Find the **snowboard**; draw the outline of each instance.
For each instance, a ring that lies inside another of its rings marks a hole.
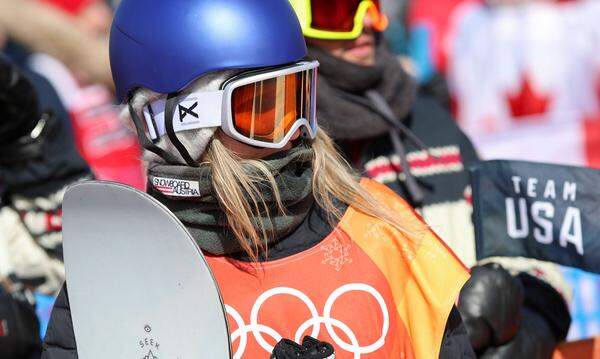
[[[180,221],[163,205],[145,193],[120,184],[98,181],[89,181],[73,185],[65,194],[63,205],[63,242],[67,284],[76,343],[80,359],[120,358],[165,359],[231,358],[231,347],[224,305],[215,279],[200,249]]]

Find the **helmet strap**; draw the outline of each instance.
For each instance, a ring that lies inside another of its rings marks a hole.
[[[179,152],[181,156],[186,162],[188,166],[195,167],[200,167],[193,159],[185,147],[180,141],[177,137],[174,128],[173,124],[174,110],[178,103],[177,99],[177,95],[172,93],[167,96],[165,107],[165,125],[166,131],[170,141],[176,148]]]
[[[179,160],[172,154],[166,151],[159,147],[147,137],[143,126],[142,121],[133,107],[131,98],[128,103],[129,112],[135,127],[139,143],[140,143],[143,148],[157,155],[165,160],[168,164],[175,165],[181,164]]]

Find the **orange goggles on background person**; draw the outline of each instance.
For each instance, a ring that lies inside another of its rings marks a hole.
[[[245,72],[231,78],[224,83],[220,91],[198,91],[180,97],[170,117],[174,132],[211,127],[219,127],[229,136],[241,142],[258,147],[281,148],[286,145],[298,129],[302,129],[304,136],[315,139],[317,131],[316,106],[316,81],[318,62],[302,62],[282,68]],[[152,102],[143,108],[146,121],[146,130],[150,138],[155,140],[167,133],[165,115],[166,99]]]
[[[388,27],[388,19],[381,11],[379,0],[290,0],[290,1],[296,12],[303,29],[303,34],[307,37],[331,40],[342,40],[359,38],[363,31],[365,17],[369,15],[373,23],[373,28],[377,31],[382,32]]]

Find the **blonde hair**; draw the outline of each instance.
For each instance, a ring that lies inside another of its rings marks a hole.
[[[200,158],[202,162],[211,167],[213,192],[226,216],[229,228],[248,256],[256,261],[261,253],[268,254],[267,242],[272,235],[268,230],[264,222],[255,219],[265,217],[269,222],[272,210],[261,193],[265,185],[272,189],[276,210],[285,216],[285,209],[274,176],[265,161],[242,159],[230,150],[214,135],[217,128],[204,128],[199,130],[181,132],[176,135],[188,150],[193,158]],[[396,215],[389,209],[370,195],[358,182],[358,177],[337,150],[332,139],[320,128],[318,134],[311,144],[314,154],[312,161],[313,172],[312,191],[315,201],[325,212],[331,225],[335,225],[343,215],[334,202],[338,201],[350,206],[359,211],[384,221],[405,233]],[[223,81],[232,76],[236,72],[230,71],[220,71],[203,76],[188,87],[188,91],[202,90],[207,91],[218,89]],[[163,96],[147,89],[138,89],[133,98],[133,108],[141,116],[141,110],[144,105]],[[163,136],[156,145],[180,158],[179,152],[167,138]],[[147,162],[165,162],[161,157],[144,150],[144,157]],[[120,118],[131,126],[131,119],[128,110],[124,109]]]
[[[261,193],[261,188],[266,185],[271,187],[279,214],[286,214],[280,196],[280,190],[277,186],[273,175],[264,161],[242,159],[226,148],[218,138],[213,138],[202,158],[203,162],[211,167],[213,191],[226,215],[228,226],[250,259],[257,260],[261,252],[267,256],[268,252],[267,244],[270,234],[262,221],[251,220],[265,215],[270,221],[269,207]],[[343,215],[335,204],[337,200],[366,214],[382,220],[405,232],[398,220],[389,209],[370,195],[360,184],[357,176],[336,149],[332,140],[321,128],[312,144],[314,155],[312,162],[313,171],[312,190],[315,201],[326,213],[329,221],[333,226]]]

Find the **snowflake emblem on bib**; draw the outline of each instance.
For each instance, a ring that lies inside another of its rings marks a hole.
[[[350,257],[350,244],[344,244],[336,237],[331,244],[326,245],[321,248],[324,253],[324,258],[322,262],[324,264],[328,264],[333,266],[335,270],[339,272],[346,263],[350,263],[353,261]]]

